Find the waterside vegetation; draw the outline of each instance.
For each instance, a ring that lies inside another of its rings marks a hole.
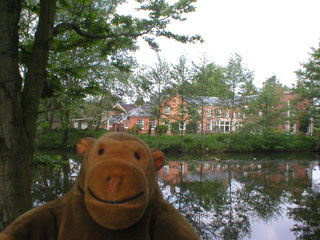
[[[291,151],[314,151],[316,145],[318,140],[318,136],[312,136],[300,134],[294,134],[267,132],[260,134],[255,134],[240,132],[241,133],[223,134],[218,134],[212,133],[204,135],[204,152],[268,152]],[[67,149],[71,150],[75,149],[75,144],[83,137],[92,137],[96,138],[108,132],[102,129],[94,130],[84,130],[72,129],[67,143],[62,146],[63,131],[56,129],[57,130],[39,134],[36,139],[36,147],[39,149]],[[201,135],[197,134],[186,134],[182,140],[180,135],[159,135],[159,148],[165,152],[201,152]],[[155,135],[142,134],[137,135],[152,148],[156,148],[157,144],[157,138]]]

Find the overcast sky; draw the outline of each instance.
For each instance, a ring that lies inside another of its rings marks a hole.
[[[198,61],[205,52],[207,59],[225,67],[232,53],[237,53],[241,55],[246,66],[255,73],[255,83],[259,88],[267,78],[275,74],[283,85],[291,86],[297,78],[294,72],[300,68],[300,63],[307,61],[311,46],[318,47],[320,39],[320,0],[199,0],[195,5],[197,9],[195,13],[185,15],[189,20],[171,24],[170,29],[177,33],[190,34],[200,34],[206,42],[202,44],[182,44],[174,41],[161,38],[158,41],[162,50],[160,55],[171,63],[176,63],[182,54],[186,55],[190,61]],[[141,51],[134,53],[139,62],[143,64],[152,65],[157,61],[156,54],[145,44],[140,44]]]

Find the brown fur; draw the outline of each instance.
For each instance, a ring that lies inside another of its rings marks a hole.
[[[96,140],[92,138],[81,139],[77,145],[77,151],[84,158],[79,175],[72,189],[61,198],[31,210],[19,217],[0,234],[0,240],[26,240],[55,239],[70,240],[74,239],[111,240],[121,240],[125,239],[136,240],[188,240],[199,239],[193,228],[180,213],[169,204],[163,200],[157,181],[157,171],[164,165],[165,157],[161,151],[155,150],[150,151],[146,144],[132,135],[121,133],[111,133],[103,136]]]

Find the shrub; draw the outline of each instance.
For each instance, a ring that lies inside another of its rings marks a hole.
[[[168,130],[168,126],[166,125],[160,125],[155,127],[155,131],[156,133],[158,129],[159,136],[160,135],[166,134]]]

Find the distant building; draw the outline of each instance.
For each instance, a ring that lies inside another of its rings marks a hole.
[[[191,105],[196,107],[196,114],[203,116],[203,121],[197,120],[196,125],[196,132],[201,132],[202,128],[205,133],[228,133],[231,131],[235,132],[243,126],[252,116],[246,116],[251,103],[257,98],[257,95],[243,97],[235,100],[233,110],[230,106],[230,100],[223,101],[216,97],[210,97],[196,98],[187,100],[182,103],[179,94],[170,98],[166,99],[162,105],[161,112],[162,113],[160,125],[167,125],[169,134],[173,132],[172,126],[175,122],[180,131],[187,131],[186,125],[190,123],[189,112],[185,110]],[[138,106],[131,104],[126,104],[118,103],[113,107],[111,111],[106,112],[100,125],[107,130],[114,131],[128,131],[136,128],[140,133],[154,133],[157,123],[151,112],[152,105],[148,104],[142,106]],[[285,124],[280,124],[279,129],[293,134],[299,132],[299,123],[294,111],[290,107],[293,103],[295,96],[292,92],[286,91],[283,95],[282,104],[286,104],[288,107],[287,115],[288,119]],[[90,119],[86,118],[72,119],[73,127],[83,129],[89,126],[88,122]],[[313,128],[312,119],[310,119],[310,123],[308,127],[308,133],[313,134]],[[299,108],[303,109],[306,103],[301,103]],[[183,116],[180,112],[181,110],[185,111]],[[202,104],[203,106],[203,114],[202,111]]]

